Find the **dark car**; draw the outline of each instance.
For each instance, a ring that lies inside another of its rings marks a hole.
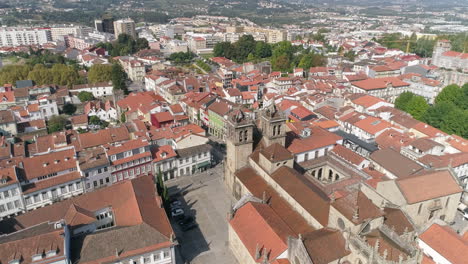
[[[195,219],[191,216],[186,216],[186,217],[177,223],[182,227],[189,224],[189,223],[194,222]]]
[[[193,222],[191,222],[186,225],[182,226],[182,231],[184,231],[184,232],[192,229],[197,227],[198,225],[198,224],[192,221]]]

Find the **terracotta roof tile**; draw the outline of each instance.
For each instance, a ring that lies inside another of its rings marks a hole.
[[[428,229],[418,237],[434,250],[452,263],[455,264],[459,264],[466,263],[467,256],[468,252],[468,242],[458,235],[452,230],[447,226],[441,226],[437,224],[432,224]]]
[[[407,202],[411,204],[429,200],[438,198],[462,192],[463,191],[452,175],[448,170],[444,170],[440,171],[434,171],[395,180]],[[433,187],[437,185],[437,189]]]

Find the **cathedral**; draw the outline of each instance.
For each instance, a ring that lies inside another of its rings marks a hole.
[[[300,162],[287,148],[291,141],[291,135],[285,115],[273,105],[256,113],[249,113],[238,110],[232,112],[228,119],[227,130],[227,154],[224,164],[225,173],[224,180],[225,186],[236,200],[229,214],[229,246],[240,263],[281,263],[304,264],[348,263],[352,264],[379,263],[420,263],[423,257],[415,242],[419,230],[403,205],[398,205],[366,185],[379,172],[360,169],[352,166],[344,159],[332,151],[325,151],[325,155]]]

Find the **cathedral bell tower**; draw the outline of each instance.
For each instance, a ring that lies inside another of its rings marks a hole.
[[[226,185],[229,190],[233,191],[233,187],[235,175],[235,172],[248,164],[249,157],[253,150],[253,141],[254,123],[250,117],[240,110],[234,110],[229,116],[227,121],[226,150],[226,157],[224,166],[225,174],[224,178]]]
[[[283,112],[278,110],[276,106],[273,104],[269,106],[269,107],[262,111],[260,119],[261,125],[261,130],[264,142],[266,147],[267,147],[275,143],[285,146],[286,130],[286,118]]]

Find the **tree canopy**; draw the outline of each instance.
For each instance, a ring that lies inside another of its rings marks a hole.
[[[78,94],[78,97],[81,102],[85,102],[90,101],[95,99],[92,93],[84,91],[83,91]]]
[[[108,82],[112,80],[112,73],[113,65],[107,64],[96,64],[92,66],[91,67],[88,73],[88,82],[91,83]]]
[[[68,119],[64,116],[60,115],[56,115],[54,116],[53,116],[48,120],[48,124],[47,129],[48,127],[48,132],[51,133],[64,130],[65,127]]]
[[[410,92],[403,93],[395,100],[395,107],[409,113],[416,119],[420,120],[449,134],[456,134],[468,139],[468,84],[465,84],[463,87],[453,84],[445,87],[436,98],[434,105],[430,106],[426,103],[425,99],[420,96],[415,95]]]
[[[120,34],[117,39],[117,40],[113,42],[99,43],[95,46],[103,48],[109,53],[109,55],[114,57],[119,56],[123,56],[133,54],[141,50],[150,48],[147,40],[143,38],[139,38],[135,39],[131,36],[127,34]]]

